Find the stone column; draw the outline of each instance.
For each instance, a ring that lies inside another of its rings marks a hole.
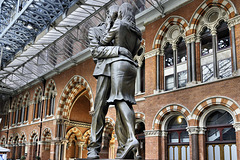
[[[59,140],[58,142],[56,142],[55,146],[56,144],[55,153],[55,160],[59,160],[60,159],[60,155],[61,143]]]
[[[191,127],[187,127],[187,131],[188,131],[191,143],[190,144],[190,151],[191,149],[190,154],[191,152],[190,159],[196,160],[199,160],[199,151],[198,140],[199,128],[195,126],[189,126]]]
[[[50,151],[50,160],[54,160],[55,156],[55,142],[53,141],[51,142]],[[56,160],[56,159],[55,158],[55,160]]]
[[[159,74],[160,78],[160,91],[164,91],[165,88],[164,83],[164,50],[160,50],[160,56],[159,54],[160,58],[160,66],[159,71],[160,69],[160,76]]]
[[[66,140],[62,140],[63,149],[62,153],[63,151],[62,158],[64,160],[66,160],[66,152],[68,140],[64,139]]]
[[[178,87],[178,81],[177,66],[177,48],[176,44],[173,44],[172,46],[173,52],[174,66],[173,64],[174,70],[174,88],[173,89],[179,88]]]
[[[161,137],[161,131],[159,130],[146,130],[144,131],[145,135],[145,159],[161,159],[161,154],[160,152],[162,147],[161,146],[161,140],[160,135]]]
[[[156,81],[157,86],[156,87],[156,91],[160,91],[160,56],[159,52],[157,52],[156,57],[156,68],[157,66],[156,73],[156,80],[157,82]]]
[[[83,149],[83,145],[84,147],[85,142],[79,142],[77,143],[78,147],[78,158],[82,158],[83,154],[82,156]]]
[[[215,80],[218,79],[218,68],[217,53],[217,32],[216,30],[212,30],[211,32],[212,36],[212,42],[213,46],[212,44],[213,50],[213,64],[214,78]]]
[[[192,80],[192,71],[191,56],[191,45],[190,41],[187,41],[187,77],[188,77],[187,81],[189,84]]]
[[[234,124],[233,127],[235,128],[236,136],[236,141],[237,155],[237,159],[240,159],[240,140],[239,142],[240,136],[240,122],[238,122]]]

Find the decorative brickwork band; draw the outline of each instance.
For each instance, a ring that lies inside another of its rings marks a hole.
[[[234,115],[238,123],[240,120],[240,106],[234,101],[226,97],[211,97],[209,98],[204,100],[197,105],[194,109],[191,114],[192,122],[191,124],[194,126],[198,126],[199,124],[199,120],[201,116],[204,112],[207,109],[211,106],[215,105],[219,105],[224,106],[230,109]]]
[[[161,136],[161,131],[159,130],[146,130],[144,131],[145,137],[156,137]]]
[[[76,135],[77,141],[82,141],[82,134],[80,130],[76,127],[73,128],[71,128],[67,133],[65,138],[68,139],[70,139],[72,135],[74,135],[74,139]]]
[[[171,104],[169,105],[164,107],[160,110],[158,112],[155,117],[153,121],[152,129],[155,130],[156,130],[160,129],[160,125],[165,116],[171,112],[179,112],[183,115],[184,115],[187,121],[190,120],[190,111],[185,107],[178,104]]]

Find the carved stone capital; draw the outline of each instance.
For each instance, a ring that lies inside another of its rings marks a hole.
[[[193,134],[199,134],[199,130],[200,132],[199,127],[195,126],[189,126],[191,127],[187,127],[187,130],[190,135]]]
[[[83,147],[85,143],[86,142],[77,142],[77,144],[80,148],[82,146]]]
[[[196,42],[194,41],[196,41],[196,37],[195,34],[192,34],[188,36],[185,38],[186,43]]]
[[[146,130],[144,131],[145,137],[156,137],[161,136],[161,131],[159,130]]]
[[[240,123],[238,122],[237,122],[233,124],[234,129],[235,127],[235,132],[240,131]]]
[[[236,16],[228,20],[228,26],[231,27],[232,27],[240,23],[240,15]]]
[[[157,48],[158,49],[154,49],[150,51],[145,53],[145,59],[147,59],[157,55],[158,52],[159,54],[159,49]]]

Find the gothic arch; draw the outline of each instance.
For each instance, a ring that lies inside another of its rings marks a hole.
[[[34,94],[34,98],[33,99],[34,103],[36,103],[36,101],[40,93],[42,93],[42,89],[39,85],[39,87],[37,87]]]
[[[24,94],[23,101],[23,105],[26,106],[27,104],[28,102],[29,104],[30,98],[30,94],[31,93],[27,92]]]
[[[30,135],[30,142],[34,142],[37,138],[38,141],[38,132],[35,130],[33,130]]]
[[[136,119],[140,119],[141,121],[145,123],[145,114],[141,112],[135,112],[135,117]]]
[[[47,137],[51,138],[52,138],[52,133],[50,129],[51,128],[45,128],[43,131],[42,135],[42,139],[46,139]],[[50,137],[49,136],[50,134]]]
[[[50,79],[46,86],[45,92],[45,96],[49,98],[50,94],[50,91],[54,91],[52,92],[57,93],[56,85],[54,80],[52,79]]]
[[[57,118],[63,118],[68,119],[68,118],[70,114],[72,104],[76,95],[82,91],[86,90],[87,91],[87,95],[89,99],[90,103],[90,111],[94,111],[93,98],[92,90],[91,90],[90,86],[86,80],[82,77],[78,75],[74,75],[69,81],[62,92],[59,102],[59,105],[57,111]]]
[[[81,141],[82,139],[82,134],[80,130],[76,127],[74,127],[70,129],[67,133],[65,137],[66,137],[66,139],[72,138],[71,137],[74,133],[77,138],[77,141]]]
[[[85,144],[88,139],[91,133],[91,130],[89,128],[88,130],[84,132],[83,136],[83,140],[85,141]]]
[[[179,104],[171,104],[169,105],[168,105],[159,110],[155,117],[154,118],[153,122],[152,127],[153,130],[157,130],[161,128],[161,126],[160,126],[162,122],[163,121],[165,116],[169,114],[171,112],[178,112],[182,114],[186,119],[188,122],[190,119],[190,111],[185,107]]]
[[[234,17],[237,13],[237,11],[235,7],[231,1],[229,0],[214,0],[216,1],[210,0],[205,0],[197,9],[194,13],[190,20],[190,28],[191,34],[195,34],[196,32],[196,27],[198,26],[199,22],[200,18],[201,19],[208,9],[215,6],[215,7],[219,7],[223,9],[227,12],[229,19]]]
[[[19,141],[21,142],[19,143],[23,143],[27,142],[27,137],[25,132],[21,132]]]
[[[196,105],[191,114],[192,120],[192,124],[193,126],[197,126],[199,125],[199,121],[202,115],[210,106],[219,105],[223,106],[231,110],[231,114],[232,113],[234,117],[233,118],[238,122],[240,122],[240,106],[233,100],[227,97],[223,97],[220,96],[216,97],[212,97],[205,99]]]
[[[18,98],[17,105],[15,106],[22,107],[23,103],[23,96],[21,94]]]
[[[186,21],[183,17],[177,16],[171,16],[167,19],[166,19],[160,27],[154,39],[153,48],[154,49],[161,48],[161,44],[164,37],[164,36],[168,30],[171,26],[176,25],[180,26],[180,28],[184,31],[185,35],[188,34],[189,29],[187,19]]]

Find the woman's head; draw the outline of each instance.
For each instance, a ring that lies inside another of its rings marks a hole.
[[[128,21],[130,22],[134,22],[135,24],[135,19],[134,8],[131,4],[126,2],[127,3],[124,3],[120,6],[118,14],[119,19],[123,19]]]

